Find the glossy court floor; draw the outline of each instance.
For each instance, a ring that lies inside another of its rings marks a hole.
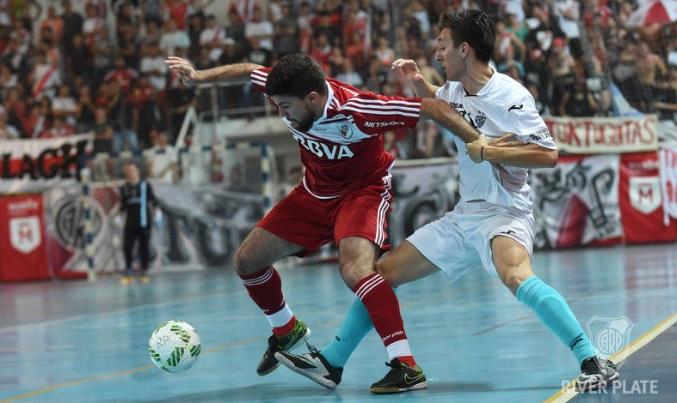
[[[368,386],[386,373],[385,352],[374,332],[367,336],[346,367],[343,381],[335,391],[326,390],[282,367],[264,378],[254,372],[270,331],[267,324],[231,271],[211,271],[154,275],[152,283],[120,287],[112,276],[91,284],[83,281],[0,285],[0,401],[83,402],[232,402],[236,401],[307,402],[427,401],[432,402],[535,402],[553,398],[563,401],[572,397],[559,389],[579,372],[572,354],[495,279],[479,269],[450,286],[441,273],[402,287],[398,293],[412,348],[430,381],[427,390],[387,396],[370,396]],[[623,384],[604,393],[573,396],[574,401],[629,402],[677,402],[677,329],[673,325],[677,308],[677,244],[535,253],[535,272],[565,295],[584,327],[593,316],[610,318],[627,317],[632,323],[627,351],[634,350],[621,367]],[[334,264],[281,268],[286,298],[298,316],[304,319],[314,331],[310,342],[322,347],[332,336],[354,296],[341,282]],[[203,340],[203,354],[191,370],[178,374],[165,373],[152,366],[146,353],[147,338],[156,324],[167,319],[182,319],[194,325]]]

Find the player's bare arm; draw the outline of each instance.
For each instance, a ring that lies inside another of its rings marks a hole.
[[[495,141],[488,140],[485,136],[481,136],[476,140],[467,145],[468,154],[473,161],[477,163],[484,161],[523,168],[543,168],[556,166],[558,158],[558,151],[553,149],[546,148],[536,144],[530,143],[524,143],[514,140],[514,135],[508,134]]]
[[[421,115],[430,118],[447,129],[451,131],[459,137],[466,143],[470,143],[476,141],[479,137],[480,133],[474,128],[454,109],[446,102],[442,100],[433,98],[423,98],[421,104]]]
[[[439,87],[436,86],[427,81],[421,73],[415,61],[408,59],[396,59],[391,65],[391,71],[401,78],[409,81],[414,86],[417,96],[424,98],[434,98]]]
[[[252,63],[240,63],[220,66],[205,70],[196,70],[190,61],[179,57],[169,56],[165,61],[171,71],[175,72],[186,85],[215,82],[223,80],[236,79],[245,79],[255,70],[264,67],[260,65]]]

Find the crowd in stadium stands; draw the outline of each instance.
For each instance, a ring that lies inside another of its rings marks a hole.
[[[675,23],[630,27],[627,19],[638,6],[637,1],[619,0],[552,0],[548,1],[492,0],[394,0],[311,1],[251,0],[84,0],[84,15],[74,11],[70,0],[48,2],[45,11],[35,0],[19,2],[0,0],[0,88],[3,106],[0,110],[0,138],[53,138],[91,130],[96,134],[95,151],[116,154],[125,149],[137,153],[156,144],[161,133],[166,133],[170,143],[174,141],[186,110],[191,106],[209,111],[212,98],[206,93],[197,96],[195,88],[186,88],[168,71],[163,59],[170,54],[190,58],[199,69],[246,60],[268,66],[285,54],[301,51],[314,56],[329,75],[356,86],[387,94],[412,94],[412,90],[389,76],[390,63],[400,56],[416,60],[426,78],[438,86],[445,81],[434,59],[440,14],[468,7],[481,8],[497,20],[497,45],[493,59],[497,68],[530,88],[543,114],[559,116],[610,116],[612,108],[610,82],[615,83],[633,107],[643,112],[659,113],[663,118],[674,119],[677,83],[677,35]],[[414,136],[393,132],[385,137],[388,149],[402,157],[427,157],[439,155],[441,137],[436,125],[420,124]],[[263,102],[244,86],[220,88],[217,98],[221,109],[255,106]],[[215,7],[226,7],[220,19],[206,11]]]

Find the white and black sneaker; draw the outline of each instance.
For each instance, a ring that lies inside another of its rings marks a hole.
[[[576,386],[578,391],[591,391],[598,390],[605,387],[611,382],[618,378],[619,374],[616,365],[610,360],[603,361],[596,357],[591,357],[584,360],[581,364],[581,373],[577,379]]]
[[[341,382],[343,368],[332,366],[322,355],[318,349],[312,346],[308,345],[310,353],[299,355],[293,354],[286,351],[279,351],[275,353],[275,358],[283,365],[295,372],[308,378],[326,388],[333,389]]]

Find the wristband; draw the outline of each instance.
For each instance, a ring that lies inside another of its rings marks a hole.
[[[483,153],[484,149],[484,146],[481,146],[480,155],[480,161],[484,161]]]

